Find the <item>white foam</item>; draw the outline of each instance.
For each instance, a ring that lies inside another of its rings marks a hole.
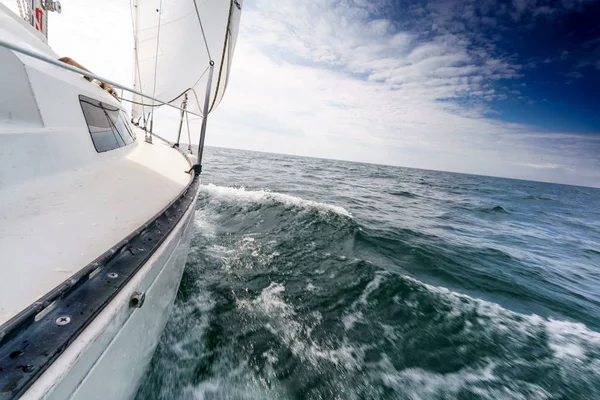
[[[214,237],[216,229],[214,224],[211,223],[204,213],[200,212],[201,211],[196,211],[194,218],[194,224],[196,231],[205,237],[208,238]]]
[[[583,361],[590,358],[587,353],[586,349],[594,348],[596,354],[600,351],[600,334],[590,330],[583,324],[549,319],[544,324],[549,334],[549,347],[553,350],[555,357],[565,360]],[[595,359],[596,369],[596,373],[600,376],[599,360]]]
[[[263,289],[260,295],[252,301],[237,301],[238,307],[257,312],[269,317],[269,322],[265,324],[265,328],[284,342],[294,355],[316,366],[320,360],[327,361],[337,366],[341,366],[348,370],[355,370],[361,368],[364,350],[349,344],[346,340],[334,349],[317,343],[311,338],[312,327],[300,322],[296,311],[281,298],[281,294],[285,291],[285,287],[278,283],[271,283],[267,288]],[[317,324],[321,322],[322,318],[319,314],[312,319]]]
[[[501,307],[500,305],[451,291],[446,288],[429,285],[410,277],[405,276],[404,278],[424,287],[429,291],[435,294],[441,295],[443,299],[451,302],[452,308],[448,316],[459,316],[469,309],[477,311],[479,328],[486,327],[509,335],[518,333],[530,337],[537,337],[542,330],[548,334],[548,346],[553,352],[555,357],[565,361],[570,360],[574,362],[585,360],[594,364],[592,372],[600,377],[600,361],[595,359],[593,355],[588,354],[590,349],[597,354],[600,350],[600,333],[588,329],[583,323],[557,320],[550,318],[543,318],[535,314],[526,315],[514,312]],[[472,329],[469,325],[466,329]]]
[[[174,309],[172,319],[176,321],[180,321],[184,319],[193,323],[191,327],[185,331],[184,335],[171,343],[171,348],[180,360],[191,360],[196,359],[197,354],[188,350],[195,345],[206,332],[210,324],[211,315],[216,303],[209,293],[203,291],[196,296],[190,299],[187,303],[178,305]],[[196,311],[199,311],[200,317],[189,320],[186,316],[197,314]]]
[[[360,297],[359,302],[366,306],[369,295],[379,288],[383,280],[383,274],[379,273],[377,274],[376,274],[374,279],[368,283]]]
[[[548,339],[547,346],[553,353],[556,363],[567,370],[578,370],[582,362],[586,364],[585,374],[592,379],[600,379],[600,360],[596,358],[600,350],[600,334],[587,328],[584,324],[541,317],[535,314],[525,315],[513,312],[493,303],[451,291],[446,288],[429,285],[407,276],[398,276],[423,288],[450,306],[445,312],[445,318],[451,319],[455,318],[462,319],[465,313],[476,315],[476,327],[469,321],[465,321],[464,333],[468,335],[483,329],[495,334],[499,332],[517,346],[530,338],[537,339],[543,331]],[[365,308],[369,303],[369,297],[388,279],[397,275],[379,271],[366,287],[341,320],[346,330],[352,329],[358,323],[366,323]],[[387,339],[392,341],[397,338],[393,326],[380,324]],[[538,393],[533,398],[546,398],[547,393],[539,387],[524,389],[528,393]],[[411,297],[403,302],[403,306],[416,309],[420,307],[419,301]],[[497,398],[500,393],[495,393],[484,398]],[[400,297],[394,296],[393,300],[396,304],[401,302]],[[458,351],[465,351],[459,347]],[[515,394],[514,398],[520,398]],[[508,396],[505,392],[504,397]]]
[[[362,321],[364,317],[362,312],[359,311],[344,315],[342,318],[342,322],[344,326],[345,330],[347,330],[352,329],[357,322]]]
[[[384,337],[388,340],[393,342],[397,340],[398,339],[398,335],[397,335],[393,326],[381,323],[379,323],[380,327],[383,329]]]
[[[263,358],[265,358],[269,364],[274,365],[278,360],[278,359],[274,351],[274,350],[271,349],[266,351],[262,354]]]
[[[553,398],[545,389],[535,384],[515,379],[507,379],[505,368],[516,363],[525,362],[516,353],[513,360],[487,358],[455,372],[439,373],[420,368],[397,369],[385,353],[380,353],[381,360],[374,362],[366,361],[365,352],[376,350],[379,345],[361,345],[351,341],[345,335],[339,342],[313,340],[312,333],[324,318],[315,310],[307,317],[284,300],[286,289],[282,283],[273,282],[252,300],[237,300],[237,308],[244,308],[244,313],[254,313],[266,321],[264,326],[300,360],[321,369],[326,362],[340,371],[332,385],[348,383],[378,387],[383,385],[409,399],[456,398],[468,391],[483,399],[523,399],[543,400]],[[479,316],[480,323],[475,322],[465,329],[489,329],[492,333],[500,330],[511,340],[521,341],[524,336],[539,337],[542,330],[548,333],[548,345],[557,359],[553,362],[569,375],[581,373],[591,380],[600,377],[600,366],[587,355],[587,346],[596,346],[595,355],[600,347],[600,334],[591,331],[582,324],[542,318],[536,315],[523,315],[512,312],[495,304],[453,292],[448,289],[427,285],[410,278],[413,282],[452,307],[446,317],[451,318],[473,312]],[[224,370],[217,380],[212,378],[191,389],[189,397],[202,398],[229,398],[243,394],[242,398],[264,398],[270,396],[270,389],[261,386],[261,379],[269,379],[255,375],[254,371],[245,364],[243,372],[234,373]],[[377,273],[360,294],[347,314],[341,318],[346,330],[367,319],[370,296],[388,280],[397,277],[389,273]],[[261,354],[268,366],[262,374],[268,374],[279,361],[277,351],[271,349]],[[394,343],[398,338],[394,327],[380,322],[385,338]],[[419,307],[418,301],[413,301],[406,307]],[[466,351],[467,347],[463,346],[456,351]]]
[[[188,395],[191,395],[193,399],[197,400],[214,399],[216,394],[217,396],[221,390],[221,383],[219,380],[211,379],[202,382],[195,387],[188,387],[186,391]]]
[[[413,400],[425,400],[437,398],[454,398],[467,387],[484,399],[546,400],[552,396],[539,386],[524,382],[504,382],[494,375],[495,364],[491,362],[478,368],[465,368],[456,372],[443,374],[427,371],[420,368],[409,368],[397,371],[387,356],[384,355],[371,377],[381,381],[384,385],[400,393]],[[501,384],[491,386],[490,383]]]
[[[313,292],[319,289],[311,283],[310,282],[306,285],[305,289],[310,292]]]
[[[351,312],[344,314],[341,318],[345,331],[352,329],[356,324],[365,320],[364,316],[360,308],[364,308],[368,303],[368,298],[373,292],[379,288],[384,279],[384,273],[377,273],[373,279],[367,285],[359,297],[359,299],[353,302],[350,307]]]
[[[160,398],[177,398],[202,400],[229,399],[254,399],[258,400],[268,398],[284,398],[286,391],[275,379],[267,382],[261,377],[244,361],[236,365],[231,363],[230,360],[225,361],[220,360],[214,365],[217,375],[207,379],[193,386],[189,385],[185,387],[181,396],[175,396],[172,392]],[[271,368],[267,368],[271,373],[274,376]],[[276,357],[270,360],[276,362]],[[262,355],[269,357],[269,354]]]
[[[272,282],[268,287],[262,290],[260,296],[249,304],[247,301],[239,301],[240,304],[243,304],[248,307],[251,305],[268,315],[274,314],[285,315],[291,315],[295,314],[294,310],[280,298],[279,294],[285,292],[285,288],[282,284]]]
[[[271,264],[274,258],[278,256],[278,253],[272,251],[273,245],[271,242],[265,243],[252,237],[246,236],[241,237],[235,237],[236,241],[225,246],[213,244],[208,248],[207,254],[211,257],[220,261],[221,269],[227,272],[231,272],[237,269],[252,269],[256,267],[263,267]]]
[[[215,198],[258,203],[279,203],[303,209],[316,209],[322,212],[332,212],[347,217],[351,217],[350,213],[342,207],[304,199],[290,195],[266,191],[268,190],[247,190],[243,187],[238,188],[217,186],[213,184],[202,185],[200,190],[205,192]]]
[[[555,357],[564,359],[568,358],[585,359],[585,353],[584,349],[580,346],[574,343],[567,343],[560,345],[556,343],[549,343],[549,347],[553,350]]]

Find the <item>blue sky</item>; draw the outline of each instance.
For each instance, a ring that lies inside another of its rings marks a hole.
[[[486,116],[504,121],[535,125],[549,131],[562,132],[600,133],[600,114],[597,109],[600,85],[599,73],[600,67],[600,2],[573,1],[549,2],[524,0],[499,2],[493,1],[466,1],[408,2],[396,1],[382,4],[368,18],[384,18],[388,16],[394,23],[396,29],[416,33],[423,38],[433,38],[445,35],[459,37],[469,44],[465,47],[472,52],[483,51],[484,55],[506,60],[516,73],[506,79],[493,79],[489,83],[496,91],[494,98],[487,101],[490,111]],[[467,96],[462,101],[473,100]]]
[[[245,3],[229,93],[212,121],[224,135],[213,138],[213,144],[241,148],[517,178],[600,186],[600,44],[600,2],[577,1],[547,2],[535,0],[485,1],[289,1],[259,1]]]
[[[582,0],[443,1],[331,0],[246,0],[243,7],[239,36],[227,92],[219,108],[210,115],[208,145],[498,176],[596,186],[600,187],[600,32],[600,3]],[[131,28],[128,1],[108,0],[100,4],[63,0],[63,14],[50,20],[50,43],[60,54],[73,56],[94,71],[128,84],[131,80]],[[168,137],[177,123],[170,119],[160,132]],[[113,22],[109,31],[98,15],[106,13]]]
[[[600,25],[598,21],[600,10],[600,2],[581,2],[565,3],[555,2],[546,4],[538,3],[534,5],[525,3],[521,14],[516,14],[508,6],[503,14],[496,11],[494,26],[481,29],[484,40],[491,40],[498,50],[513,59],[520,67],[521,77],[514,81],[503,82],[498,85],[508,91],[506,99],[492,102],[490,106],[498,112],[497,119],[535,125],[549,131],[563,132],[600,133],[600,114],[597,109],[600,86]]]

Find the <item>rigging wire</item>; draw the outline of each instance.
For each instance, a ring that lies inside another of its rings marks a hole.
[[[159,4],[158,15],[157,37],[156,42],[155,61],[154,70],[153,91],[153,97],[155,97],[156,83],[157,72],[158,56],[160,40],[161,17],[162,9],[162,0],[161,0]],[[154,106],[154,102],[153,100],[153,104]]]
[[[169,105],[186,93],[189,92],[187,91],[192,92],[199,107],[199,102],[196,91],[192,88],[189,88],[176,97],[162,104],[161,104],[154,106],[128,99],[122,98],[121,96],[120,100],[123,101],[133,104],[137,105],[144,106],[144,105],[150,108],[158,109],[164,105]],[[194,115],[198,115],[201,119],[203,114],[201,110]],[[178,107],[174,107],[179,109],[181,109]]]
[[[160,38],[161,17],[162,9],[162,0],[160,0],[158,11],[158,20],[157,33],[156,46],[155,59],[154,72],[153,89],[153,93],[152,97],[155,97],[157,72],[158,57]],[[153,122],[154,110],[153,108],[151,113],[150,130],[150,134],[149,139],[151,143],[151,141]],[[153,99],[152,104],[154,108],[154,101]]]
[[[209,58],[212,62],[212,56],[211,56],[209,48],[204,30],[200,15],[197,4],[196,0],[194,0],[194,5],[196,13],[199,23],[202,34],[204,41],[206,49]]]
[[[134,42],[134,53],[136,73],[137,82],[134,81],[134,87],[139,81],[139,88],[141,92],[143,90],[142,85],[141,75],[139,66],[138,43],[136,36],[136,27],[133,8],[134,7],[133,2],[136,0],[130,0],[130,11],[132,31]],[[145,116],[145,112],[144,108],[145,104],[142,98],[142,103],[134,103],[142,106],[142,116],[144,116],[144,126],[146,125]],[[137,14],[137,5],[135,5],[136,9]]]
[[[242,9],[238,2],[234,0],[230,0],[230,7],[221,61],[214,98],[210,106],[211,111],[215,106],[223,71],[223,64],[227,55],[227,61],[229,64],[231,57],[231,49],[229,45],[231,38],[231,18],[234,3],[238,9]],[[162,7],[162,0],[160,0],[158,11],[157,38],[155,56],[155,61],[153,85],[153,97],[155,97],[157,77],[158,54],[159,50]],[[189,91],[191,91],[194,96],[198,110],[202,113],[202,108],[195,87],[201,80],[209,69],[208,65],[207,67],[193,85],[171,100],[166,103],[170,103],[176,100]],[[212,58],[198,7],[197,0],[194,0],[194,6],[208,57],[212,62]],[[151,126],[152,128],[154,109],[162,106],[163,104],[156,106],[153,99],[151,105],[144,102],[122,99],[136,105],[150,107],[151,110],[150,115],[152,119]],[[139,68],[138,50],[136,45],[135,50],[136,68],[138,72],[138,78],[141,88],[141,76]],[[130,1],[130,11],[132,19],[132,26],[134,25],[133,18],[133,12]],[[135,28],[133,28],[134,39],[135,41]],[[142,109],[142,114],[145,115],[145,113]],[[225,83],[227,86],[227,77]]]
[[[132,100],[121,98],[121,100],[137,105],[145,106],[156,109],[162,107],[163,105],[172,103],[188,92],[192,92],[196,101],[199,111],[198,111],[202,116],[202,112],[199,100],[196,92],[194,88],[200,81],[206,73],[209,68],[208,66],[197,80],[191,87],[186,89],[181,93],[164,104],[154,105],[156,106],[143,103]]]

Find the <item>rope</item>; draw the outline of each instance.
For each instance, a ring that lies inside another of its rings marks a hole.
[[[194,95],[198,108],[201,114],[202,112],[202,108],[199,101],[197,94],[194,88],[200,81],[209,69],[210,65],[204,70],[204,71],[194,84],[193,84],[189,90],[191,90]]]
[[[227,51],[228,39],[230,35],[231,24],[231,20],[233,8],[233,0],[230,0],[230,4],[229,15],[226,30],[224,42],[223,49],[219,71],[219,73],[216,85],[215,94],[213,101],[207,113],[211,112],[215,106],[218,96],[220,85],[223,69],[225,56]]]
[[[197,104],[199,114],[202,115],[202,112],[198,97],[196,92],[193,86],[191,87],[186,89],[181,93],[172,99],[166,102],[167,103],[169,104],[180,98],[182,96],[189,91],[193,94]],[[195,86],[202,77],[202,75],[194,85]],[[158,108],[162,106],[162,104],[154,107]]]
[[[191,88],[188,88],[183,92],[176,97],[168,101],[163,104],[156,105],[154,106],[144,103],[139,102],[132,100],[126,99],[121,97],[121,101],[123,101],[131,103],[137,105],[146,106],[150,108],[158,109],[164,105],[169,105],[179,98],[187,92],[190,91],[194,96],[196,100],[197,105],[200,107],[199,101],[195,89]],[[199,110],[197,114],[194,115],[199,115],[201,118],[203,114],[201,110]],[[178,107],[174,107],[179,109],[181,109]]]
[[[202,115],[202,112],[199,100],[196,92],[194,88],[206,73],[209,67],[208,66],[197,80],[191,87],[186,89],[181,93],[175,97],[165,103],[168,104],[172,103],[179,98],[189,91],[191,91],[193,94],[197,104],[200,115]],[[165,104],[161,104],[157,106],[138,102],[132,100],[121,98],[121,100],[134,104],[143,106],[145,105],[152,108],[159,108]]]
[[[198,112],[201,114],[199,115],[203,115],[202,106],[201,108],[200,103],[196,92],[195,89],[192,89],[192,93],[194,94],[195,99],[198,106]]]
[[[212,60],[212,56],[211,56],[209,48],[201,20],[200,15],[197,4],[196,0],[194,0],[194,4],[196,13],[200,26],[205,45],[209,60]]]
[[[228,30],[227,49],[227,57],[228,69],[231,67],[232,55],[231,36],[231,29]],[[225,76],[224,90],[227,88],[230,74],[229,75],[229,70],[228,70]]]
[[[200,104],[198,99],[197,94],[194,88],[202,78],[208,70],[210,66],[207,66],[207,67],[201,75],[194,84],[190,87],[186,89],[181,93],[172,99],[167,102],[167,103],[171,103],[178,99],[182,96],[189,91],[191,91],[194,95],[200,114],[202,114],[202,112]],[[160,107],[160,105],[156,107]]]

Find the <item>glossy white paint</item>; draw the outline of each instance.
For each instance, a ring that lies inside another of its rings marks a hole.
[[[117,296],[34,384],[21,398],[26,399],[127,399],[134,396],[142,376],[153,354],[178,288],[187,256],[195,207],[195,200],[183,218],[159,249]],[[146,298],[143,306],[138,309],[129,308],[129,299],[135,291],[146,292]]]
[[[61,283],[141,226],[176,197],[190,180],[190,175],[186,174],[189,164],[180,153],[157,140],[153,146],[142,141],[135,144],[107,152],[104,162],[99,162],[80,168],[13,185],[0,191],[0,251],[3,261],[0,266],[0,324],[4,322]],[[143,138],[143,133],[139,133],[137,138]]]

